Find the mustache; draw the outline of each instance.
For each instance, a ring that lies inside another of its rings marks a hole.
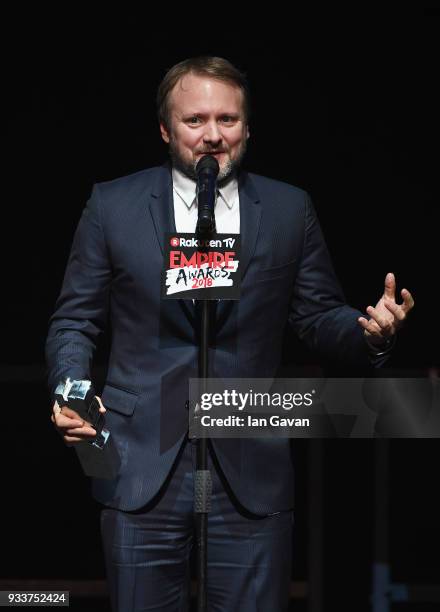
[[[223,153],[227,153],[228,151],[224,149],[215,149],[213,150],[202,150],[196,151],[196,154],[214,154]]]

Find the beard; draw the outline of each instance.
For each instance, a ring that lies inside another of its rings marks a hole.
[[[199,160],[187,160],[182,157],[177,147],[173,136],[171,136],[169,144],[169,153],[173,166],[180,171],[186,176],[192,180],[197,181],[196,167]],[[228,159],[223,167],[221,167],[217,178],[217,184],[219,188],[225,185],[236,175],[246,152],[247,144],[246,139],[243,139],[242,143],[238,152],[237,156],[234,160]],[[217,150],[198,151],[197,153],[207,154],[221,152],[228,152],[223,149]]]

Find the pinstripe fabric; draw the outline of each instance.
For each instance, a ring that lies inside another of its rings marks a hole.
[[[196,458],[195,445],[188,441],[178,456],[177,462],[158,495],[146,506],[132,513],[108,508],[101,510],[101,530],[112,609],[116,612],[138,612],[147,610],[181,612],[188,610],[189,596],[189,566],[190,552],[194,545],[194,473]],[[215,466],[208,462],[213,478],[212,509],[208,517],[208,610],[215,612],[262,612],[287,610],[290,577],[293,513],[289,511],[268,517],[257,517],[238,508]]]
[[[112,340],[107,381],[102,394],[108,424],[122,457],[120,475],[112,481],[92,480],[92,493],[101,504],[127,511],[142,507],[155,495],[166,478],[187,429],[188,378],[196,375],[198,330],[192,300],[160,300],[160,272],[163,261],[163,232],[175,231],[170,167],[162,166],[95,186],[76,232],[62,288],[51,323],[46,348],[51,389],[64,374],[76,378],[88,378],[96,340],[109,318]],[[336,278],[312,204],[304,191],[283,183],[243,172],[239,178],[242,284],[241,299],[237,302],[224,301],[215,306],[215,334],[209,354],[213,377],[270,377],[276,374],[287,323],[309,347],[338,361],[367,366],[368,357],[362,333],[356,322],[359,312],[347,306]],[[265,514],[293,507],[293,472],[289,440],[249,440],[215,440],[215,450],[230,485],[241,503],[254,513]]]

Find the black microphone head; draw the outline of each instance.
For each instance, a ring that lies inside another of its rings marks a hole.
[[[217,159],[211,155],[208,154],[201,157],[196,166],[196,172],[197,176],[203,173],[207,172],[217,177],[219,170],[219,165]]]

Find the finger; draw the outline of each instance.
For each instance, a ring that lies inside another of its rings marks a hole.
[[[84,420],[79,420],[70,418],[65,416],[60,412],[55,418],[55,423],[57,427],[62,429],[71,428],[79,428],[84,426],[85,422]]]
[[[381,329],[374,320],[367,320],[367,319],[363,317],[359,317],[358,320],[359,323],[363,328],[365,330],[371,335],[377,337],[381,337]]]
[[[366,318],[362,317],[359,317],[357,320],[361,327],[366,330],[369,331],[369,322]]]
[[[66,416],[72,418],[76,420],[80,420],[82,422],[83,420],[79,414],[77,412],[66,406],[62,406],[61,409],[61,413]]]
[[[402,323],[405,320],[406,316],[405,312],[403,311],[402,306],[400,306],[394,302],[386,301],[384,301],[384,303],[385,307],[389,309],[397,320]]]
[[[402,289],[401,292],[402,297],[404,301],[402,305],[401,306],[405,313],[407,313],[413,308],[415,303],[413,298],[410,292],[406,289]]]
[[[52,414],[50,418],[51,418],[52,423],[54,423],[54,424],[58,429],[57,418],[58,417],[56,417]]]
[[[79,428],[71,428],[66,430],[66,434],[73,435],[77,437],[94,437],[96,434],[96,430],[91,427],[83,427]]]
[[[64,442],[69,446],[73,444],[84,442],[87,441],[82,438],[80,438],[73,436],[64,435],[63,438]]]
[[[61,411],[61,407],[59,405],[57,401],[55,401],[53,408],[53,415],[58,415]]]
[[[385,278],[385,281],[384,296],[391,299],[395,300],[396,283],[394,274],[392,272],[388,272]]]
[[[374,321],[378,324],[382,331],[386,332],[390,331],[391,327],[391,322],[377,312],[377,310],[371,306],[369,306],[366,310],[367,312]]]
[[[95,396],[98,402],[100,407],[99,410],[101,413],[105,413],[106,411],[105,407],[103,405],[100,397],[99,396]]]

